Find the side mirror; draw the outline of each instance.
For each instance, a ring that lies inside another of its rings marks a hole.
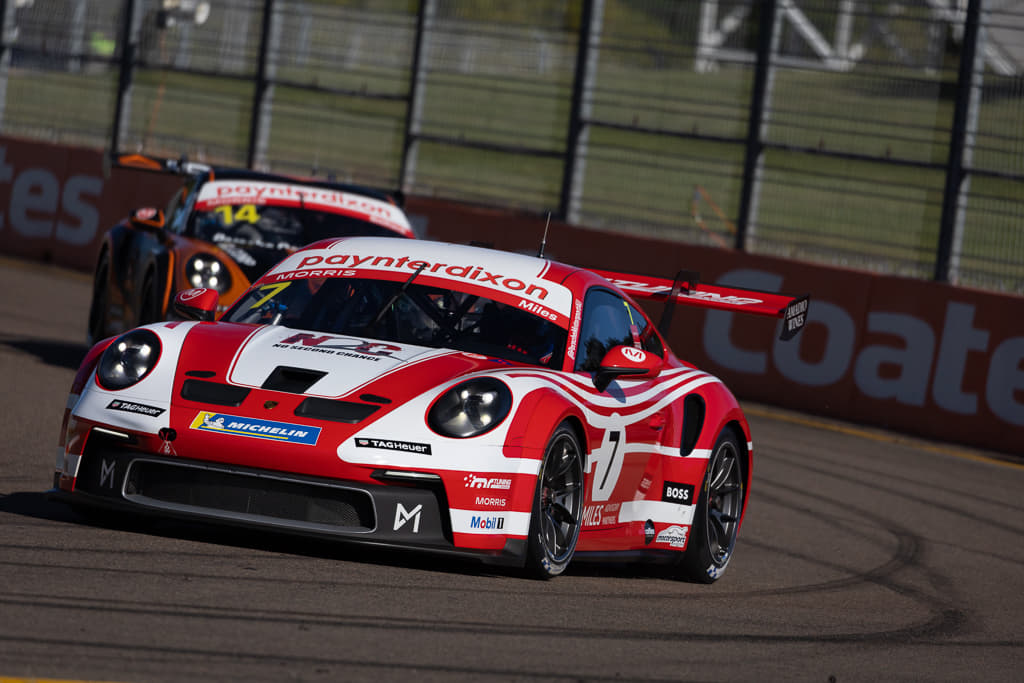
[[[174,296],[173,307],[174,312],[182,318],[187,320],[210,321],[214,320],[219,300],[219,294],[216,289],[204,288],[192,288],[194,289],[182,290]]]
[[[602,359],[599,367],[595,373],[593,379],[594,386],[599,391],[603,392],[613,379],[624,376],[633,377],[639,379],[656,377],[660,372],[663,366],[663,359],[652,353],[630,346],[620,346],[611,348]]]
[[[150,207],[135,209],[129,216],[129,222],[135,227],[152,232],[158,232],[162,231],[165,225],[165,216],[162,210]]]

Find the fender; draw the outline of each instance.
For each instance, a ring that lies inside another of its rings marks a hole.
[[[63,463],[63,458],[66,442],[66,435],[71,412],[92,375],[104,351],[117,337],[112,336],[95,343],[87,353],[74,377],[69,393],[64,412],[58,440],[57,469],[58,477]]]
[[[751,434],[748,423],[737,400],[724,384],[709,385],[708,390],[699,392],[709,406],[715,403],[727,405],[716,422],[709,424],[705,422],[695,448],[709,451],[713,449],[719,436],[724,429],[736,429],[744,465],[744,481],[745,485],[743,511],[740,521],[740,526],[748,508],[752,470]]]
[[[108,231],[105,241],[108,257],[108,292],[110,316],[110,322],[115,322],[123,328],[125,312],[129,293],[124,285],[132,275],[129,253],[134,236],[130,232],[124,223],[119,223]]]
[[[585,432],[586,421],[575,406],[552,388],[543,388],[535,390],[524,396],[520,403],[508,432],[507,445],[519,446],[525,449],[536,449],[539,457],[554,430],[566,419],[573,419],[577,424],[578,435],[581,439],[581,446],[585,452],[591,435]]]

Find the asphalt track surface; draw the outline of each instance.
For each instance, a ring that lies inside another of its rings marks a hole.
[[[756,455],[750,509],[727,575],[711,587],[678,582],[659,568],[578,565],[556,580],[541,582],[467,563],[193,526],[164,524],[113,528],[88,524],[63,505],[46,501],[66,392],[82,355],[89,289],[87,276],[0,258],[0,425],[0,677],[125,681],[537,681],[552,680],[1017,681],[1024,666],[1024,466],[958,447],[925,442],[749,405]]]

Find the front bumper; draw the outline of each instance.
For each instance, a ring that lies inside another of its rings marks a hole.
[[[526,547],[523,539],[508,539],[501,550],[474,550],[454,546],[447,500],[441,482],[375,484],[343,481],[154,455],[105,444],[103,448],[87,449],[79,467],[73,491],[60,488],[58,474],[48,497],[64,502],[170,518],[205,521],[313,537],[337,539],[475,558],[491,564],[522,565]]]

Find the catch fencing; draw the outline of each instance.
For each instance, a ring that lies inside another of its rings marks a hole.
[[[1024,294],[1024,0],[746,0],[526,0],[511,3],[479,0],[0,0],[0,134],[125,152],[134,151],[291,173],[324,175],[431,197],[518,209],[612,232],[723,247]]]

